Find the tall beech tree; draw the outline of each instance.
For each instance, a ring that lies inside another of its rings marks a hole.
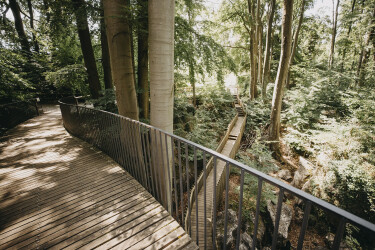
[[[149,119],[149,104],[150,106],[149,97],[149,91],[148,68],[148,0],[138,0],[138,2],[140,9],[138,13],[138,31],[137,29],[138,37],[138,63],[137,67],[138,85],[141,91],[139,95],[140,117],[142,118]]]
[[[29,11],[30,27],[32,30],[32,38],[34,50],[39,53],[39,45],[35,35],[36,32],[34,26],[34,17],[32,4],[31,0],[27,0],[28,10]]]
[[[340,0],[337,0],[336,7],[335,6],[335,0],[332,0],[333,8],[332,13],[333,11],[332,18],[332,32],[331,43],[329,61],[329,66],[331,69],[334,62],[334,57],[335,43],[337,31],[337,27],[338,11]]]
[[[286,86],[289,87],[290,85],[290,69],[293,63],[297,47],[298,43],[298,39],[301,27],[303,22],[305,7],[305,0],[302,0],[300,10],[299,16],[299,20],[294,32],[292,46],[291,50],[291,54],[289,66],[288,73],[286,81]]]
[[[101,0],[100,19],[100,38],[101,44],[102,60],[103,74],[105,89],[112,89],[113,87],[111,71],[110,60],[109,50],[107,37],[106,32],[104,17],[103,1]]]
[[[79,38],[82,52],[88,76],[89,86],[90,91],[92,98],[96,99],[99,97],[99,93],[101,89],[101,87],[98,73],[96,63],[93,49],[88,25],[86,8],[84,0],[72,0],[73,6],[75,13]]]
[[[150,0],[148,4],[149,26],[149,57],[150,79],[150,92],[151,102],[150,117],[151,125],[171,133],[173,132],[173,116],[174,94],[174,31],[175,9],[175,0],[165,0],[161,1],[155,0]],[[164,204],[170,208],[171,204],[170,195],[170,191],[167,177],[170,170],[158,163],[158,173],[163,181],[163,189],[162,191]],[[171,149],[171,145],[168,145],[169,157],[172,157]],[[161,145],[162,141],[156,141],[152,142]],[[170,161],[171,159],[164,158]]]
[[[257,77],[258,73],[257,69],[258,55],[257,31],[257,17],[256,13],[255,2],[257,0],[248,0],[248,8],[249,14],[251,17],[250,24],[251,22],[250,29],[250,65],[251,69],[250,76],[251,74],[250,87],[250,91],[249,95],[251,100],[252,100],[257,97]]]
[[[281,108],[282,100],[284,92],[284,86],[285,82],[288,72],[291,53],[292,32],[291,30],[292,26],[293,4],[293,0],[283,0],[282,30],[281,43],[281,53],[275,84],[273,95],[271,112],[269,132],[269,140],[272,141],[271,147],[276,154],[280,156],[280,145],[279,141],[280,137],[280,122]]]
[[[23,20],[22,20],[20,7],[17,1],[15,0],[9,0],[9,6],[13,14],[15,26],[15,28],[17,32],[21,46],[22,50],[26,52],[30,52],[30,46],[26,33],[24,29]]]
[[[104,12],[104,16],[106,27],[107,37],[110,55],[111,69],[113,83],[116,91],[116,97],[119,114],[133,119],[138,120],[138,107],[135,87],[133,65],[132,58],[130,29],[128,20],[126,16],[125,10],[127,6],[125,2],[120,0],[103,0]]]
[[[274,14],[276,6],[276,0],[271,0],[270,3],[267,29],[266,42],[265,52],[264,63],[263,71],[262,86],[262,96],[264,103],[266,100],[266,91],[267,85],[269,81],[270,75],[270,64],[271,54],[272,42],[273,22]]]

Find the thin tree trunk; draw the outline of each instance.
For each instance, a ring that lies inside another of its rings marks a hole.
[[[34,19],[32,5],[31,0],[27,0],[28,10],[29,10],[30,22],[30,26],[32,30],[32,37],[34,48],[34,49],[38,54],[39,52],[39,45],[36,39],[35,34],[34,23]]]
[[[112,89],[113,87],[111,71],[110,60],[109,50],[105,24],[104,17],[103,1],[101,1],[101,7],[100,14],[101,18],[100,23],[100,34],[101,42],[102,62],[105,89]]]
[[[112,77],[113,83],[116,89],[116,97],[119,114],[133,119],[138,120],[138,110],[133,71],[130,35],[130,31],[128,21],[125,17],[124,9],[126,6],[123,0],[103,0],[105,21],[110,57]]]
[[[370,40],[374,39],[375,33],[375,7],[372,14],[371,22],[369,27],[371,27],[366,36],[365,42],[365,46],[362,50],[360,59],[361,61],[358,66],[359,78],[358,86],[361,87],[364,85],[366,73],[366,68],[370,55],[370,50],[369,46],[370,44]]]
[[[251,22],[250,39],[250,62],[251,70],[250,87],[250,91],[249,95],[251,100],[253,100],[257,95],[257,91],[256,87],[257,83],[257,59],[258,61],[257,54],[257,41],[256,36],[257,38],[256,27],[256,23],[255,4],[255,0],[251,1],[252,0],[248,0],[248,8],[249,14],[252,18]]]
[[[340,0],[337,0],[336,11],[334,10],[335,8],[334,4],[334,0],[332,0],[333,6],[333,24],[332,31],[331,46],[330,53],[329,64],[329,68],[332,68],[332,66],[334,62],[334,56],[335,42],[337,30],[337,24],[338,12],[339,4]]]
[[[262,23],[260,23],[259,28],[259,32],[258,40],[259,44],[258,57],[258,75],[259,83],[261,84],[263,81],[263,46],[263,27]]]
[[[291,55],[288,72],[286,84],[286,87],[289,88],[290,86],[290,68],[292,67],[294,60],[296,49],[298,44],[298,40],[299,34],[303,21],[304,16],[305,0],[302,0],[299,21],[296,29],[294,33],[294,38],[293,38]]]
[[[126,12],[129,25],[130,34],[131,48],[131,56],[133,68],[133,74],[135,86],[139,88],[139,87],[137,84],[135,66],[135,54],[134,45],[133,26],[133,14],[131,10],[131,4],[130,0],[126,0]]]
[[[342,73],[344,70],[344,63],[346,55],[347,46],[344,46],[342,57],[341,70]],[[348,38],[350,34],[351,32],[352,26],[352,22],[350,19],[347,35]],[[351,13],[352,14],[353,14],[355,6],[356,0],[353,0],[352,4]]]
[[[163,0],[165,1],[150,0],[148,8],[149,20],[149,56],[150,78],[151,109],[150,111],[151,125],[171,133],[173,132],[173,113],[174,91],[174,27],[175,5],[174,0]],[[165,195],[163,200],[169,211],[171,207],[170,192],[171,192],[167,176],[171,176],[170,170],[158,163],[159,167],[158,172],[161,174],[163,186],[162,194]],[[166,150],[170,153],[168,161],[171,161],[172,153],[171,151],[172,145],[168,144]],[[155,141],[159,146],[163,145],[161,141]]]
[[[139,103],[141,111],[140,112],[140,117],[147,119],[149,119],[149,93],[148,70],[148,13],[148,0],[139,0],[140,7],[139,16],[138,21],[139,19],[138,34],[138,71],[137,69],[138,77],[138,85],[141,90],[139,97]]]
[[[280,136],[280,121],[281,107],[284,90],[284,84],[287,76],[289,65],[291,53],[292,32],[291,31],[292,24],[293,4],[293,0],[283,0],[284,6],[283,5],[282,28],[282,36],[281,52],[278,70],[276,78],[273,96],[270,123],[269,138],[272,142],[271,147],[277,155],[280,155],[280,146],[279,142]]]
[[[264,62],[262,88],[262,97],[264,102],[266,102],[266,92],[267,84],[269,83],[270,73],[270,63],[271,59],[272,37],[272,32],[273,28],[272,28],[275,9],[276,0],[272,0],[270,4],[271,4],[270,8],[270,12],[268,20],[267,33],[266,43],[265,54]]]
[[[82,52],[85,64],[86,70],[88,75],[89,87],[92,98],[97,99],[99,96],[99,92],[101,89],[95,58],[90,35],[87,19],[87,14],[85,6],[85,0],[72,0],[76,18],[78,33]]]
[[[17,32],[20,42],[22,50],[26,52],[30,52],[30,45],[28,41],[27,36],[25,32],[23,23],[22,19],[19,5],[17,1],[15,0],[9,0],[9,6],[13,14],[15,24],[15,28]]]

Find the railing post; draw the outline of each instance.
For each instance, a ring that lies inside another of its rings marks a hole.
[[[37,103],[39,99],[40,98],[35,98],[34,103],[34,104],[36,111],[37,116],[41,115],[39,113],[39,112],[38,108]]]

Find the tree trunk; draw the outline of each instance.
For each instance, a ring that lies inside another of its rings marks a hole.
[[[147,119],[149,119],[149,93],[148,70],[148,13],[147,15],[148,9],[148,0],[139,0],[140,8],[141,8],[138,20],[139,20],[138,33],[138,71],[137,69],[138,77],[138,86],[141,90],[139,97],[139,103],[141,111],[140,112],[140,117]]]
[[[337,30],[337,22],[338,12],[339,4],[340,0],[337,0],[336,11],[334,10],[335,8],[334,4],[334,0],[332,0],[333,6],[333,22],[332,33],[331,46],[330,53],[329,64],[329,68],[332,68],[332,66],[334,62],[334,56],[335,42]]]
[[[343,50],[342,59],[341,68],[341,72],[345,71],[344,70],[344,63],[346,55],[347,46],[344,46]],[[348,38],[351,32],[352,26],[352,20],[350,20],[349,22],[348,33],[347,31],[347,36]],[[352,4],[351,13],[353,14],[356,1],[357,0],[353,0]]]
[[[291,53],[291,48],[292,34],[291,30],[292,24],[293,4],[293,0],[283,0],[284,6],[283,5],[282,28],[282,36],[281,52],[278,70],[276,78],[273,96],[270,123],[269,138],[272,142],[271,147],[277,155],[280,155],[280,147],[279,143],[280,135],[280,121],[281,107],[284,90],[284,84],[287,76],[289,65]]]
[[[131,43],[130,31],[128,21],[125,17],[124,8],[126,7],[124,1],[120,0],[103,0],[106,29],[110,56],[110,60],[113,84],[114,84],[116,91],[116,97],[119,114],[133,119],[138,120],[138,110],[134,79],[134,75],[132,62]]]
[[[286,87],[289,88],[290,84],[290,68],[292,67],[298,42],[299,33],[301,28],[304,16],[305,0],[302,0],[299,21],[296,29],[294,33],[294,37],[293,39],[291,55],[288,72],[286,84]]]
[[[250,41],[250,60],[251,72],[250,89],[250,93],[249,95],[251,100],[252,100],[257,97],[257,87],[256,89],[257,81],[257,59],[258,61],[257,51],[258,47],[257,42],[256,21],[255,4],[255,0],[251,1],[252,0],[248,0],[248,8],[249,14],[252,18],[251,22]]]
[[[359,79],[358,86],[361,87],[364,85],[366,73],[366,66],[370,56],[370,52],[371,52],[369,47],[370,43],[370,40],[373,40],[375,35],[375,7],[372,14],[372,16],[371,21],[369,27],[371,27],[369,31],[367,32],[365,42],[365,46],[362,50],[359,64],[358,69],[359,75]]]
[[[82,52],[85,64],[86,70],[88,74],[89,87],[92,98],[97,99],[99,96],[99,92],[101,89],[95,58],[90,35],[87,19],[87,14],[85,6],[85,0],[72,0],[73,6],[75,13],[76,19],[79,38]]]
[[[109,50],[105,24],[104,17],[103,1],[101,1],[101,5],[100,16],[101,16],[100,23],[100,34],[101,42],[102,62],[105,89],[112,89],[113,87],[111,71],[110,60]]]
[[[173,127],[174,79],[174,27],[175,5],[174,0],[163,0],[165,1],[150,0],[148,8],[149,20],[149,56],[150,78],[151,109],[150,111],[151,125],[171,133],[173,132]],[[162,194],[165,195],[163,202],[166,207],[167,205],[169,212],[171,207],[170,191],[167,177],[171,175],[170,170],[158,163],[159,167],[158,172],[162,174],[163,187]],[[167,161],[171,162],[172,153],[171,149],[172,145],[168,144],[166,149],[169,153]],[[156,141],[157,145],[162,145],[162,141]]]
[[[258,57],[258,75],[259,83],[261,84],[263,81],[263,46],[263,27],[262,23],[260,23],[259,28],[259,32],[258,40],[259,44]]]
[[[34,48],[34,49],[38,54],[39,52],[39,45],[36,39],[35,34],[34,23],[34,19],[32,5],[31,0],[27,0],[28,10],[29,10],[30,22],[30,26],[32,30],[32,37]]]
[[[271,58],[272,38],[272,29],[273,20],[275,9],[276,0],[272,0],[270,4],[270,12],[268,20],[267,32],[266,45],[265,51],[264,66],[263,71],[262,92],[262,97],[264,102],[266,102],[266,92],[267,84],[269,83],[270,73],[270,62]]]
[[[27,36],[25,32],[21,15],[20,8],[17,1],[15,0],[9,0],[9,6],[13,14],[15,24],[15,28],[17,32],[20,42],[22,50],[26,52],[30,52],[30,45],[28,41]]]
[[[132,11],[131,2],[130,0],[126,0],[126,17],[128,21],[130,33],[131,51],[131,55],[133,71],[134,82],[137,90],[136,72],[135,69],[135,54],[134,45],[133,26],[133,15]]]

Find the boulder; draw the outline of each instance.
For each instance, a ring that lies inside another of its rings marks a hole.
[[[241,237],[241,243],[245,245],[248,248],[246,249],[251,249],[252,247],[253,241],[249,234],[247,234],[246,232],[242,234]]]
[[[291,172],[290,171],[286,169],[284,169],[280,170],[277,174],[277,177],[281,179],[289,182],[293,179],[291,175]]]
[[[293,216],[293,210],[289,206],[284,203],[282,205],[278,232],[280,236],[284,239],[287,239],[289,227]],[[277,209],[277,205],[273,204],[273,202],[268,200],[267,205],[267,209],[272,220],[273,225],[275,226],[275,222]]]
[[[236,244],[235,243],[235,238],[237,234],[238,224],[238,220],[236,212],[230,209],[228,209],[228,213],[227,214],[228,218],[227,225],[227,234],[225,248],[227,249],[231,249],[232,245]],[[218,248],[221,249],[223,248],[224,238],[224,229],[225,217],[225,213],[220,213],[219,215],[218,213],[217,228],[218,228],[217,233],[217,240]]]
[[[314,165],[304,158],[300,156],[299,159],[299,166],[298,170],[294,173],[294,177],[291,183],[291,185],[292,185],[298,188],[301,188],[304,183],[306,178],[311,175],[314,169]]]
[[[266,230],[266,227],[263,221],[263,218],[259,214],[258,223],[257,238],[257,242],[262,242],[262,240]],[[245,225],[245,230],[243,230],[249,234],[249,235],[253,235],[254,229],[255,218],[255,214],[252,213],[250,214],[251,218],[251,222],[247,222]]]

